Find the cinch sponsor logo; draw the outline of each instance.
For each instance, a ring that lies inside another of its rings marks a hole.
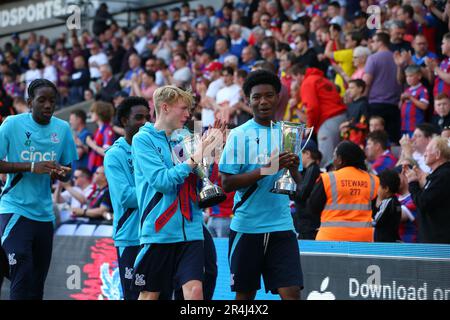
[[[32,146],[29,150],[25,150],[21,152],[20,156],[21,160],[26,161],[52,161],[56,160],[57,156],[57,153],[53,151],[44,153],[37,151],[33,151],[36,149]]]

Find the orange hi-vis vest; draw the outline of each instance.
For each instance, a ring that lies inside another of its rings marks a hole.
[[[354,167],[345,167],[336,171],[321,174],[325,192],[327,196],[327,201],[324,209],[321,214],[321,225],[315,240],[336,241],[350,241],[373,242],[372,209],[372,201],[377,195],[379,184],[379,180],[376,176]]]

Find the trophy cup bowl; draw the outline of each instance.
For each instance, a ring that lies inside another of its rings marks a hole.
[[[209,168],[212,162],[211,162],[206,158],[202,158],[202,161],[196,166],[195,171],[196,175],[201,179],[202,183],[202,187],[198,195],[199,200],[198,203],[199,208],[205,208],[214,206],[222,202],[226,199],[226,195],[220,187],[212,183],[208,178],[209,174]],[[184,138],[182,142],[183,152],[188,158],[191,157],[200,146],[201,141],[201,137],[197,135],[191,135]]]
[[[301,162],[301,152],[302,150],[301,145],[302,141],[306,135],[306,131],[310,130],[304,145],[306,145],[311,137],[313,132],[313,128],[307,128],[305,123],[295,123],[291,122],[281,121],[280,123],[281,139],[280,148],[282,152],[285,151],[299,155]],[[291,195],[295,195],[297,186],[297,184],[292,177],[288,169],[285,168],[281,177],[276,181],[272,190],[270,191],[273,193]]]

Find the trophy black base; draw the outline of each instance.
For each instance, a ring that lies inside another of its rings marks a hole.
[[[213,194],[200,199],[199,200],[198,204],[199,208],[205,208],[212,207],[226,200],[226,195],[224,194]]]

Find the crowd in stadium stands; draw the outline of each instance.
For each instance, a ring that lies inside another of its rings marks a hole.
[[[304,123],[314,128],[316,142],[303,150],[304,179],[291,209],[300,239],[314,239],[321,217],[310,217],[307,198],[321,170],[333,170],[333,151],[341,140],[350,140],[365,150],[368,171],[380,177],[380,187],[374,217],[378,231],[374,241],[431,242],[450,243],[450,202],[448,198],[449,145],[434,137],[450,138],[450,0],[364,0],[360,1],[290,0],[225,0],[220,8],[199,4],[195,8],[187,2],[168,10],[158,8],[137,13],[133,25],[126,27],[115,22],[104,3],[99,10],[92,30],[73,30],[53,40],[33,32],[26,37],[15,33],[0,51],[0,122],[9,115],[28,112],[26,88],[34,79],[45,78],[55,83],[59,90],[58,109],[86,101],[92,102],[89,114],[77,109],[71,113],[70,120],[80,159],[73,164],[73,185],[61,183],[54,186],[54,203],[66,203],[73,217],[96,219],[107,218],[111,208],[103,166],[104,151],[124,132],[114,115],[115,109],[126,96],[140,96],[149,101],[152,122],[155,118],[152,94],[158,87],[169,84],[191,89],[197,100],[192,119],[202,120],[205,128],[220,118],[234,128],[252,118],[252,112],[245,100],[242,84],[248,73],[257,69],[270,70],[278,75],[282,83],[276,119]],[[234,195],[228,194],[228,201],[204,212],[214,236],[228,236]],[[367,21],[376,22],[378,17],[366,13],[370,5],[380,6],[380,25],[369,29]],[[85,126],[89,121],[97,124],[96,132],[89,132]],[[216,166],[211,180],[220,182]]]

